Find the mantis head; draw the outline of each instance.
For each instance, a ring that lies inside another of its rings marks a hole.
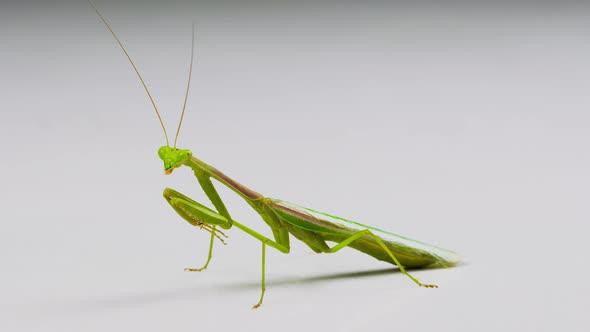
[[[163,146],[158,150],[158,154],[160,158],[164,163],[164,170],[167,175],[171,174],[174,169],[179,167],[191,159],[192,153],[190,150],[173,148],[168,146]]]

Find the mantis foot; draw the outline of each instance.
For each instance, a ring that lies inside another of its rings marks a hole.
[[[419,283],[419,286],[427,288],[438,288],[438,286],[433,284],[425,284]]]
[[[185,268],[184,271],[187,272],[201,272],[205,270],[206,269],[206,265],[205,267],[199,268]]]

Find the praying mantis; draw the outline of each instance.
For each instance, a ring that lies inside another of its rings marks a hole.
[[[92,7],[106,26],[128,59],[149,98],[164,133],[166,145],[159,148],[158,155],[164,165],[164,173],[169,176],[176,168],[187,167],[192,170],[200,186],[213,205],[212,209],[170,188],[164,189],[163,196],[177,214],[189,223],[210,233],[209,249],[206,261],[201,268],[186,268],[185,271],[194,272],[204,271],[211,261],[214,244],[217,240],[224,244],[227,237],[224,232],[234,227],[250,235],[261,243],[262,253],[262,270],[260,299],[252,308],[259,308],[264,300],[265,290],[266,250],[267,246],[286,254],[290,253],[290,236],[296,238],[317,253],[335,253],[346,247],[353,248],[377,259],[397,266],[401,272],[419,286],[436,289],[436,285],[422,283],[405,269],[435,266],[450,267],[455,265],[462,259],[454,252],[420,242],[356,222],[277,199],[266,197],[231,178],[214,167],[196,158],[190,150],[177,148],[177,142],[185,112],[190,88],[194,54],[194,23],[192,33],[192,43],[189,73],[182,111],[176,132],[174,143],[171,147],[168,134],[160,113],[149,90],[133,60],[109,24],[93,3],[89,1]],[[267,237],[237,221],[230,215],[212,180],[224,185],[242,198],[257,213],[272,232],[272,239]],[[337,243],[330,247],[326,242]]]

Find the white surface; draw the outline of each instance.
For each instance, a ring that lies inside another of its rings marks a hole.
[[[209,271],[197,275],[183,272],[184,267],[204,263],[208,236],[178,218],[160,196],[167,185],[207,202],[189,171],[183,169],[166,178],[156,153],[163,140],[150,105],[127,61],[99,20],[85,3],[49,6],[5,5],[0,12],[0,89],[2,96],[0,191],[2,205],[0,329],[4,331],[328,331],[523,331],[586,331],[589,320],[585,312],[590,304],[587,261],[590,115],[589,80],[588,8],[563,5],[539,7],[484,6],[412,7],[397,5],[285,5],[238,7],[224,2],[220,5],[182,4],[167,6],[97,2],[137,62],[173,132],[181,106],[190,44],[190,20],[198,21],[197,60],[189,109],[179,144],[257,191],[455,250],[466,256],[466,263],[456,268],[414,272],[422,281],[440,284],[437,290],[420,289],[382,263],[349,249],[333,255],[316,255],[295,240],[290,256],[268,249],[266,301],[259,311],[249,309],[259,297],[260,251],[258,242],[233,229],[227,247],[217,246]],[[245,204],[226,190],[220,190],[235,219],[270,234]]]

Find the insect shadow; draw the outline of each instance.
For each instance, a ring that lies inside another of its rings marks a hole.
[[[173,288],[156,290],[133,294],[116,294],[104,296],[100,298],[94,298],[74,301],[55,306],[50,309],[45,308],[48,314],[70,313],[72,309],[79,312],[89,312],[119,309],[172,301],[181,301],[195,299],[195,296],[206,296],[217,295],[221,293],[229,293],[237,291],[248,291],[252,289],[257,289],[260,285],[256,282],[248,282],[244,283],[235,283],[228,285],[227,283],[206,286]],[[268,282],[269,285],[280,286],[306,285],[337,280],[367,278],[383,275],[402,273],[397,269],[385,268],[371,270],[328,274],[308,277],[301,277],[277,279]],[[429,267],[425,268],[417,268],[411,270],[427,270],[440,269],[437,267]]]
[[[296,277],[268,280],[265,284],[275,286],[282,286],[297,285],[317,283],[344,279],[361,278],[367,278],[381,275],[402,273],[399,269],[391,268],[382,268],[380,269],[353,272],[335,273],[331,274],[307,277]],[[256,288],[260,287],[260,282],[245,282],[243,283],[238,283],[227,286],[225,288],[234,290]],[[421,268],[412,268],[407,270],[417,271],[418,270],[429,270],[440,269],[440,267],[425,267]]]

